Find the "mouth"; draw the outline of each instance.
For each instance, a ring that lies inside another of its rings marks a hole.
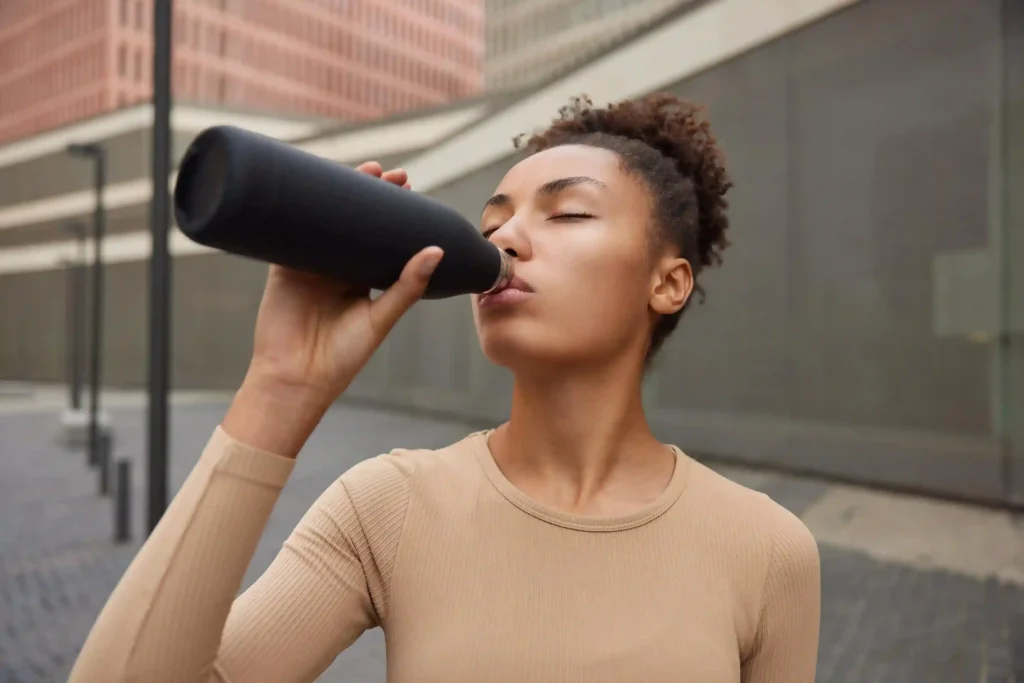
[[[515,304],[531,297],[534,291],[531,285],[519,276],[514,276],[507,286],[497,291],[485,294],[479,295],[477,300],[478,304],[481,308],[498,306],[505,306]]]

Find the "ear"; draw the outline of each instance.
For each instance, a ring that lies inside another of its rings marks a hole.
[[[660,260],[652,276],[652,285],[649,306],[656,313],[660,315],[670,315],[682,309],[693,291],[694,280],[691,266],[686,259],[676,257],[672,258],[666,257]]]

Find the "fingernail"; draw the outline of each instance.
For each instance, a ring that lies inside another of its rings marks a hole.
[[[421,266],[420,272],[423,277],[429,277],[433,273],[442,257],[444,255],[439,253],[437,254],[433,254],[426,258],[424,262]]]

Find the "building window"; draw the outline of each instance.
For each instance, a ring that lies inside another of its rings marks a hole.
[[[139,0],[135,3],[135,25],[136,29],[140,30],[144,29],[145,24],[144,21],[144,10],[143,3]]]
[[[187,25],[181,11],[176,11],[172,24],[175,44],[180,45],[184,43],[186,38]]]
[[[120,0],[119,13],[120,26],[128,26],[129,22],[129,13],[128,0]],[[123,97],[123,93],[122,95],[119,97]]]
[[[136,50],[134,54],[134,80],[137,82],[141,82],[142,78],[142,54],[140,50]]]
[[[127,65],[127,58],[126,47],[123,43],[118,46],[117,65],[118,63],[118,75],[122,77],[126,77]]]

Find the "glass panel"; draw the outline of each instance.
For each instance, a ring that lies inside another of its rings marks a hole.
[[[968,260],[988,246],[989,146],[996,119],[998,2],[936,3],[932,12],[871,2],[678,86],[676,91],[709,106],[712,122],[724,146],[736,183],[731,209],[733,240],[720,273],[706,273],[707,305],[690,310],[664,370],[673,379],[660,382],[662,403],[670,407],[786,416],[845,425],[979,435],[990,435],[989,347],[960,330],[936,330],[937,312],[948,302],[936,301],[936,258],[955,256]],[[972,297],[984,298],[992,293],[979,288]]]
[[[1005,470],[1010,498],[1018,503],[1024,503],[1024,4],[1006,0],[1003,4],[1003,138],[1001,148],[1003,152],[1002,215],[1001,308],[1002,338],[1002,353],[1000,370],[1002,409],[1001,413],[1006,452]]]

